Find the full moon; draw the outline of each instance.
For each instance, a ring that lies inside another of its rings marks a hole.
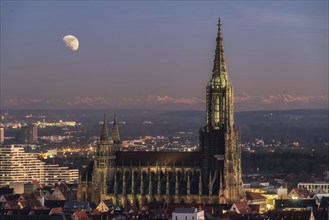
[[[73,51],[77,51],[79,47],[79,42],[77,38],[75,36],[71,35],[65,35],[67,36],[63,37],[63,40],[68,48],[69,48]]]

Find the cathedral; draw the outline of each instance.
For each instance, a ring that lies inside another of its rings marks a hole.
[[[197,203],[202,204],[207,203],[216,204],[233,203],[244,198],[241,173],[241,155],[239,147],[238,132],[234,124],[233,88],[229,78],[225,62],[220,19],[218,25],[218,34],[216,40],[216,46],[214,64],[211,78],[206,87],[206,125],[199,130],[199,150],[195,152],[135,152],[120,151],[120,138],[119,131],[115,117],[110,137],[108,129],[106,118],[104,117],[100,139],[97,145],[96,155],[79,182],[78,191],[78,199],[84,201],[91,201],[97,204],[103,200],[112,200],[114,204],[119,205],[129,204],[139,206],[146,204],[151,201],[163,201],[169,203]]]

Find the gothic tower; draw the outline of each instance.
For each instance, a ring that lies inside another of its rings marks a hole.
[[[223,46],[223,39],[221,31],[221,24],[219,19],[218,24],[218,35],[216,41],[216,47],[213,71],[212,76],[207,86],[206,93],[206,126],[200,129],[200,145],[202,164],[203,178],[203,182],[208,184],[210,189],[211,189],[214,187],[213,184],[219,184],[219,190],[222,203],[223,202],[233,202],[238,201],[243,197],[242,186],[240,150],[238,144],[238,132],[234,125],[233,92],[233,88],[228,76],[225,62]]]
[[[92,176],[92,184],[93,190],[91,196],[91,200],[98,204],[100,201],[100,196],[107,193],[108,189],[107,189],[109,181],[113,179],[115,163],[115,150],[113,142],[110,138],[108,132],[107,121],[104,115],[104,117],[100,139],[97,145],[96,154],[94,161]]]
[[[114,143],[116,144],[120,144],[121,142],[119,131],[119,129],[117,123],[117,118],[115,113],[114,116],[112,128],[111,137]]]

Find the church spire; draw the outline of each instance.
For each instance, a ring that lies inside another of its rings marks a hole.
[[[233,89],[229,79],[226,67],[224,55],[223,43],[223,39],[221,31],[221,22],[219,18],[218,23],[218,34],[216,40],[217,43],[216,46],[214,64],[212,77],[207,87],[207,116],[206,120],[208,128],[212,127],[216,129],[222,128],[226,130],[230,130],[233,125]]]
[[[109,141],[109,136],[108,131],[107,122],[105,114],[104,115],[104,116],[102,128],[100,139],[100,141]]]
[[[116,143],[120,143],[120,138],[119,129],[117,123],[117,118],[115,112],[114,115],[112,130],[112,134],[111,137],[115,144]]]
[[[224,55],[223,43],[223,39],[221,31],[221,22],[219,17],[218,24],[218,32],[216,40],[216,47],[214,65],[213,70],[213,74],[218,74],[227,72],[226,71],[226,67]]]
[[[113,125],[117,125],[117,122],[116,113],[114,113]]]

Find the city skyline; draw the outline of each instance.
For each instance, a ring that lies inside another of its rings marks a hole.
[[[122,109],[137,108],[184,110],[189,109],[204,110],[205,99],[204,94],[206,83],[212,73],[212,68],[217,20],[220,16],[223,24],[224,46],[228,71],[235,89],[235,105],[237,111],[272,109],[328,108],[328,2],[295,1],[291,2],[183,2],[78,2],[15,2],[1,1],[1,109],[73,109],[77,108],[90,109]],[[64,46],[62,38],[70,33],[79,39],[80,47],[75,53]]]

